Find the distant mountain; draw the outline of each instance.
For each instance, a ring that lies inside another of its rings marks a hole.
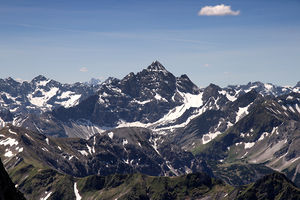
[[[121,80],[113,80],[109,83],[103,84],[99,90],[97,96],[92,96],[77,106],[68,109],[61,107],[53,111],[53,116],[63,121],[76,120],[84,118],[99,126],[116,127],[124,122],[132,122],[149,123],[154,122],[160,119],[172,109],[183,103],[184,97],[179,93],[188,92],[192,95],[197,95],[201,91],[185,76],[179,77],[177,78],[169,72],[158,62],[155,62],[146,69],[136,74],[131,73]]]
[[[151,168],[156,175],[167,174],[180,174],[187,173],[179,166],[190,166],[182,161],[187,157],[198,160],[205,160],[216,176],[228,183],[240,185],[250,183],[275,170],[283,172],[298,185],[300,185],[300,151],[297,145],[299,141],[300,99],[300,83],[293,87],[287,87],[277,86],[269,83],[251,82],[245,85],[231,85],[224,88],[211,84],[205,88],[199,88],[185,75],[177,77],[170,73],[160,62],[156,61],[138,73],[130,73],[122,79],[110,78],[105,81],[95,85],[79,83],[69,85],[59,83],[41,76],[36,77],[30,82],[19,83],[10,78],[0,80],[0,125],[4,126],[10,124],[49,136],[82,138],[73,140],[85,141],[81,144],[91,146],[91,140],[95,135],[103,137],[106,145],[119,147],[122,141],[109,139],[109,134],[117,132],[128,137],[134,132],[139,132],[142,138],[147,140],[149,151],[154,153],[149,162],[166,165],[166,159],[163,155],[163,151],[169,155],[173,154],[168,148],[176,149],[174,157],[179,157],[178,172],[174,173],[167,170],[161,170],[156,167]],[[65,168],[87,175],[89,169],[85,167],[75,169],[68,160]],[[122,153],[116,156],[117,163],[122,163],[123,158],[126,162],[128,152],[121,148]],[[126,172],[135,172],[135,168],[128,167]],[[151,136],[151,140],[143,134],[147,132]],[[86,146],[79,150],[89,151]],[[133,152],[140,148],[135,145]],[[115,148],[110,153],[116,154]],[[78,146],[76,142],[70,146]]]
[[[98,89],[91,86],[87,86],[81,83],[67,84],[62,84],[56,81],[48,79],[41,75],[36,77],[30,82],[25,81],[21,83],[11,78],[4,79],[0,79],[0,105],[2,110],[8,111],[16,115],[22,114],[33,113],[39,113],[50,110],[56,107],[62,106],[66,107],[70,107],[75,105],[79,103],[79,101],[94,93]]]
[[[90,81],[86,82],[83,83],[90,86],[96,86],[100,84],[101,84],[102,81],[100,79],[92,78],[91,77]]]
[[[269,84],[265,84],[258,82],[252,83],[242,86],[230,86],[224,89],[212,84],[206,88],[200,89],[185,75],[176,77],[166,70],[163,65],[156,60],[147,68],[136,74],[132,73],[129,74],[121,80],[111,78],[100,84],[96,94],[88,96],[77,105],[70,107],[58,107],[53,110],[51,114],[47,114],[41,117],[47,119],[48,122],[29,122],[36,117],[31,118],[15,120],[34,130],[40,129],[42,133],[53,135],[58,134],[47,130],[42,130],[41,127],[53,127],[52,120],[62,122],[53,129],[62,136],[68,136],[72,137],[77,136],[87,138],[96,132],[118,127],[135,126],[146,127],[155,130],[160,130],[169,131],[185,126],[193,119],[208,110],[219,110],[234,101],[240,96],[252,90],[254,90],[263,96],[268,95],[276,96],[290,93],[294,88],[276,86]],[[42,124],[36,128],[34,124]],[[92,131],[88,131],[85,127],[89,127]],[[234,119],[229,122],[235,124]]]
[[[68,124],[72,121],[88,121],[97,126],[105,130],[107,127],[112,128],[123,126],[133,126],[137,125],[145,127],[174,127],[175,125],[184,126],[187,122],[207,109],[216,109],[230,101],[234,101],[237,97],[250,91],[253,89],[263,96],[269,95],[276,96],[287,94],[293,91],[298,92],[300,87],[282,87],[269,84],[264,84],[260,82],[249,83],[245,85],[229,86],[223,89],[212,84],[206,88],[200,89],[185,75],[176,77],[165,69],[163,65],[156,60],[147,68],[136,74],[132,73],[129,74],[121,80],[113,78],[109,78],[105,81],[100,83],[98,79],[93,79],[88,83],[62,84],[56,81],[48,79],[43,76],[37,76],[30,82],[23,82],[21,83],[10,78],[6,79],[0,79],[0,125],[4,126],[8,122],[18,126],[22,125],[28,114],[40,114],[54,109],[52,116]],[[82,135],[82,137],[87,137],[91,135],[85,132],[86,136]],[[65,131],[65,135],[73,136]],[[215,108],[209,108],[210,105]]]

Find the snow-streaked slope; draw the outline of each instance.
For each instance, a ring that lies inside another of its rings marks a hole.
[[[0,79],[0,88],[3,88],[0,92],[0,104],[1,108],[7,109],[12,113],[18,115],[20,114],[37,113],[48,111],[59,106],[70,107],[77,105],[80,101],[90,95],[94,94],[99,86],[91,86],[79,83],[71,84],[62,84],[56,81],[52,80],[40,75],[36,77],[31,81],[17,82],[11,78],[7,79]]]
[[[201,91],[198,95],[188,93],[184,93],[177,90],[176,94],[180,96],[182,100],[182,104],[172,109],[165,115],[162,118],[155,122],[151,123],[142,123],[138,121],[136,122],[126,122],[122,120],[119,121],[118,126],[117,128],[124,127],[147,127],[157,131],[160,131],[166,129],[170,129],[182,127],[187,124],[190,120],[194,118],[201,113],[201,106],[203,106],[203,102],[202,97],[203,93]],[[189,117],[184,123],[178,124],[171,126],[167,125],[173,122],[174,122],[184,114],[189,108],[196,108],[196,109],[192,116]],[[160,128],[155,128],[157,127],[162,127]]]

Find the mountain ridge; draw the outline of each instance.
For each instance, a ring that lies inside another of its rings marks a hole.
[[[58,137],[80,137],[86,140],[94,135],[108,134],[123,127],[137,127],[152,130],[152,138],[149,142],[158,148],[163,148],[166,142],[172,145],[176,145],[185,151],[193,152],[200,160],[209,155],[210,161],[209,166],[215,172],[225,171],[229,174],[215,173],[230,184],[245,184],[254,179],[242,181],[243,178],[224,169],[237,168],[243,173],[246,169],[257,171],[259,175],[256,179],[265,174],[270,168],[283,172],[296,183],[300,184],[299,170],[300,160],[300,153],[296,145],[298,141],[300,112],[300,88],[298,84],[294,87],[284,87],[258,82],[250,82],[245,85],[228,86],[224,88],[211,84],[205,88],[199,88],[185,75],[176,77],[157,61],[137,73],[130,73],[122,79],[111,78],[95,87],[91,87],[83,84],[71,85],[64,85],[41,76],[32,81],[33,86],[28,83],[21,84],[10,79],[6,81],[0,80],[1,95],[0,101],[1,107],[0,118],[0,126],[5,127],[8,123],[46,135]],[[31,93],[26,93],[18,97],[16,93],[29,89]],[[79,100],[66,103],[79,95]],[[255,157],[259,158],[255,163]]]

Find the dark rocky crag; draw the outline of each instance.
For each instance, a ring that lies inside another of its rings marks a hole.
[[[0,200],[25,200],[25,199],[22,193],[18,191],[15,187],[15,185],[11,180],[4,167],[1,160],[0,161]]]

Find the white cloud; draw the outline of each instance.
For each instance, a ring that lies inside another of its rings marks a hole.
[[[18,82],[22,83],[26,80],[24,80],[20,78],[18,78],[14,79]]]
[[[80,72],[87,72],[89,70],[85,67],[81,67],[83,68],[80,68]]]
[[[240,14],[240,12],[239,10],[235,11],[231,10],[231,6],[223,5],[225,4],[219,4],[221,5],[212,6],[208,6],[202,7],[200,11],[198,13],[199,16],[220,16],[231,15],[236,16]]]
[[[207,63],[203,65],[205,66],[203,67],[209,67],[211,66]]]

